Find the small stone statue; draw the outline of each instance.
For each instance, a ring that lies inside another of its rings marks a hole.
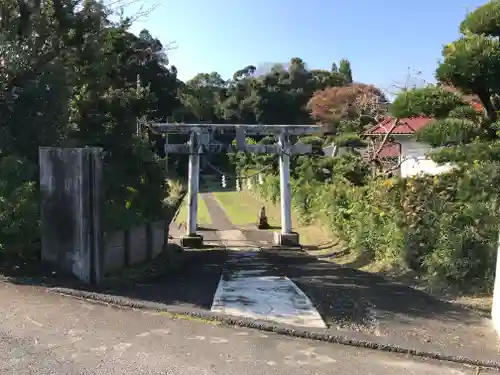
[[[263,206],[260,211],[258,223],[257,227],[259,228],[257,229],[268,229],[270,228],[266,214],[265,207]]]

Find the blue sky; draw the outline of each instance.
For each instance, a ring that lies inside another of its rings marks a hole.
[[[458,38],[458,27],[467,12],[486,2],[486,0],[346,0],[342,1],[332,0],[165,0],[147,0],[142,2],[145,8],[157,5],[153,12],[136,22],[132,30],[136,32],[146,28],[164,43],[176,42],[177,49],[169,53],[170,60],[178,69],[180,78],[186,80],[201,72],[217,71],[225,78],[231,77],[234,71],[246,66],[272,62],[286,62],[293,57],[301,57],[310,68],[330,69],[331,63],[345,57],[351,61],[354,80],[374,84],[385,89],[395,82],[404,83],[409,72],[422,71],[421,80],[432,82],[442,46]],[[137,5],[126,8],[126,13],[134,13]]]

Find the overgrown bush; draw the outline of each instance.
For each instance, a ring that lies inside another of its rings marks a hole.
[[[268,175],[265,179],[264,184],[260,185],[259,194],[265,199],[274,203],[279,202],[280,198],[280,184],[279,177],[272,175]]]
[[[500,190],[500,165],[496,163],[485,163],[458,170],[448,174],[405,179],[391,178],[378,178],[370,180],[364,186],[356,186],[346,179],[338,177],[323,183],[312,181],[307,182],[295,180],[292,184],[293,190],[293,207],[305,223],[316,221],[327,227],[347,244],[351,249],[369,254],[378,262],[386,267],[415,270],[431,282],[457,286],[463,289],[472,287],[490,291],[493,282],[499,225],[497,201]],[[259,188],[260,195],[274,202],[279,200],[279,179],[274,176],[268,176],[264,185]]]
[[[148,147],[144,141],[137,139],[135,144],[121,150],[116,146],[109,146],[115,152],[108,154],[104,162],[104,171],[105,193],[107,205],[105,210],[107,230],[122,230],[148,221],[160,219],[165,215],[165,211],[168,207],[165,200],[169,193],[164,166],[157,157]]]
[[[418,269],[431,279],[456,284],[463,288],[474,285],[487,289],[491,289],[498,242],[498,211],[497,204],[500,184],[500,166],[496,163],[484,163],[474,165],[454,172],[440,176],[404,180],[399,182],[398,189],[401,200],[401,209],[403,213],[401,227],[407,228],[405,248],[411,266]]]
[[[0,156],[0,259],[12,259],[10,260],[33,258],[38,256],[40,234],[39,230],[38,199],[37,189],[35,181],[36,166],[23,159],[12,156]]]

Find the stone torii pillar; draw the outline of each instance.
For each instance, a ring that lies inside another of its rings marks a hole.
[[[274,232],[274,243],[277,245],[299,245],[299,234],[292,232],[291,213],[291,196],[290,173],[290,157],[292,153],[292,149],[288,134],[283,132],[279,136],[278,144],[279,148],[279,161],[280,183],[280,195],[281,217],[281,232]]]
[[[188,180],[188,212],[187,219],[188,219],[186,236],[181,239],[181,245],[185,247],[200,247],[203,243],[203,237],[197,234],[197,217],[198,205],[199,183],[200,155],[202,151],[201,145],[199,142],[199,134],[194,131],[190,133],[189,148]]]

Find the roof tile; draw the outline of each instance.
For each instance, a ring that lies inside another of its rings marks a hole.
[[[401,134],[408,135],[412,134],[428,125],[431,122],[435,120],[432,118],[422,116],[420,117],[405,118],[399,119],[398,123],[391,133],[392,134]],[[392,118],[386,118],[378,124],[369,129],[364,135],[377,135],[386,134],[392,127],[396,119]]]

